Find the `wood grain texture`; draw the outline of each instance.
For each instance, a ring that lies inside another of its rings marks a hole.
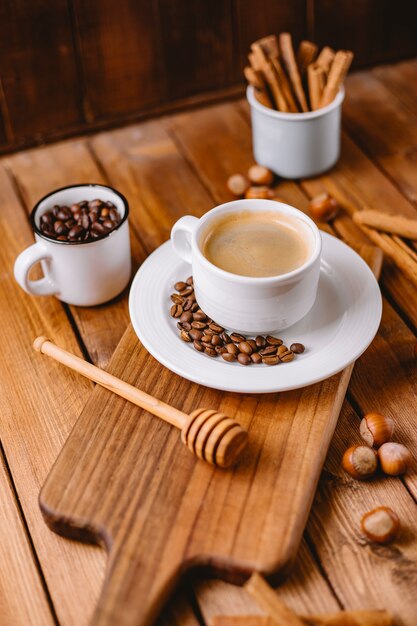
[[[294,559],[319,475],[351,373],[350,368],[326,381],[298,391],[260,396],[225,394],[203,388],[182,379],[160,366],[139,344],[133,330],[128,328],[108,368],[114,374],[186,411],[196,405],[217,407],[249,429],[249,449],[242,462],[232,471],[214,470],[197,461],[178,444],[176,432],[167,424],[159,422],[135,408],[101,388],[95,389],[41,494],[41,506],[47,523],[58,532],[81,539],[101,541],[110,552],[110,566],[100,605],[92,622],[109,625],[117,617],[119,624],[151,624],[166,597],[184,570],[196,566],[208,568],[218,574],[240,580],[255,568],[269,574],[284,572]],[[306,452],[301,462],[295,458],[301,433],[306,445]],[[65,493],[61,487],[64,480],[66,485]],[[110,478],[114,489],[108,488]]]
[[[153,0],[132,1],[115,3],[110,0],[88,3],[77,0],[73,0],[76,29],[76,36],[79,47],[84,86],[87,102],[87,109],[90,120],[120,116],[127,113],[157,105],[162,101],[164,88],[164,75],[159,61],[160,57],[158,23],[154,10]]]
[[[417,60],[414,59],[409,61],[405,61],[396,64],[377,67],[372,70],[372,74],[378,78],[384,85],[412,111],[415,112],[415,104],[417,100],[417,87],[416,82],[417,64]]]
[[[45,331],[69,350],[79,353],[79,348],[61,304],[55,298],[33,298],[24,293],[13,279],[13,263],[18,253],[34,241],[26,216],[19,202],[7,172],[0,164],[0,226],[3,236],[0,248],[0,313],[2,321],[0,328],[0,340],[3,347],[0,353],[0,372],[3,390],[0,395],[1,439],[29,530],[58,618],[63,625],[84,626],[90,617],[103,580],[105,559],[102,551],[77,544],[72,545],[49,532],[42,520],[38,504],[39,487],[44,481],[87,398],[93,385],[63,372],[56,372],[47,361],[39,362],[31,347],[33,335]]]
[[[41,624],[47,626],[52,626],[54,621],[40,577],[33,554],[15,498],[3,455],[0,453],[0,487],[1,491],[0,506],[1,523],[0,528],[0,594],[1,622],[10,626],[19,626],[25,624],[29,626],[37,626]]]
[[[50,132],[51,128],[58,132],[73,124],[79,123],[82,118],[81,94],[72,37],[69,8],[66,0],[35,0],[29,4],[21,0],[14,2],[7,0],[0,4],[0,37],[1,83],[13,134],[22,145],[32,138]]]

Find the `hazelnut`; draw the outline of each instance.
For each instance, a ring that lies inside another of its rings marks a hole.
[[[367,413],[361,421],[360,426],[360,432],[361,436],[368,445],[372,447],[378,447],[385,443],[390,441],[392,437],[394,429],[394,422],[392,418],[376,413]]]
[[[385,544],[393,540],[399,531],[400,523],[398,516],[391,508],[384,506],[380,506],[366,513],[361,520],[361,528],[364,534],[371,540],[378,543]]]
[[[252,186],[248,188],[245,194],[245,199],[273,199],[274,195],[273,191],[269,187],[263,186]]]
[[[253,165],[248,171],[248,177],[251,182],[255,185],[263,185],[270,186],[273,182],[273,174],[270,170],[265,167],[258,165]]]
[[[343,456],[342,463],[344,470],[356,479],[365,479],[370,477],[375,474],[378,465],[377,454],[373,449],[366,446],[357,446],[355,445],[346,450]]]
[[[409,450],[403,444],[391,442],[382,444],[378,451],[378,455],[382,470],[385,474],[393,476],[401,475],[406,472],[412,461],[412,456]]]
[[[335,217],[338,211],[338,205],[335,199],[327,193],[322,194],[318,195],[311,200],[309,204],[309,211],[312,217],[317,221],[321,222],[325,222],[329,221]]]
[[[240,174],[237,174],[230,176],[227,182],[227,186],[229,191],[234,195],[238,197],[242,197],[250,185],[250,184],[246,177]]]

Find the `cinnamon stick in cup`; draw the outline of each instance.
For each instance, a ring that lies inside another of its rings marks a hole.
[[[265,106],[269,108],[273,108],[273,106],[269,95],[266,89],[265,83],[261,72],[255,70],[251,67],[247,66],[244,69],[244,74],[249,84],[254,87],[255,96],[258,101]]]
[[[305,74],[309,65],[314,61],[317,55],[318,50],[318,46],[312,42],[307,40],[303,40],[300,44],[297,53],[297,64],[301,75]]]
[[[316,110],[320,108],[320,104],[322,97],[324,89],[326,76],[324,68],[320,65],[316,63],[311,63],[313,64],[308,65],[307,72],[308,84],[308,88],[310,101],[310,105],[312,110]]]
[[[283,94],[287,103],[289,112],[299,112],[299,109],[296,103],[296,101],[292,93],[290,84],[279,59],[279,55],[275,56],[270,56],[270,61],[274,69]]]
[[[316,60],[317,64],[323,67],[323,68],[327,75],[334,60],[335,54],[334,50],[328,46],[325,46],[320,52]]]
[[[255,62],[262,72],[269,87],[271,93],[277,110],[286,112],[288,111],[288,107],[273,68],[269,61],[264,49],[260,43],[254,42],[251,47],[254,57]]]
[[[290,82],[299,104],[303,112],[307,112],[308,108],[306,99],[302,84],[301,78],[295,57],[290,33],[281,33],[279,37],[280,48],[284,64],[287,70]]]
[[[345,78],[353,59],[353,53],[350,51],[338,51],[330,68],[327,83],[326,83],[321,101],[319,106],[323,107],[331,103],[336,96]]]

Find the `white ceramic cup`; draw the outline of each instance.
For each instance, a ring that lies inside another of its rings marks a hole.
[[[279,176],[290,179],[304,178],[314,176],[326,171],[335,165],[340,155],[341,131],[341,109],[345,93],[343,87],[330,104],[318,110],[302,113],[287,113],[273,110],[259,103],[254,94],[253,87],[249,86],[247,90],[247,97],[251,111],[253,152],[256,162],[270,169]]]
[[[26,292],[33,295],[54,295],[59,299],[69,304],[84,306],[92,306],[104,303],[121,293],[128,283],[131,275],[131,260],[128,219],[129,209],[127,201],[123,195],[109,187],[97,184],[83,184],[66,187],[55,191],[42,198],[35,206],[30,217],[36,242],[21,253],[16,259],[14,269],[15,279]],[[96,199],[113,202],[122,218],[115,229],[100,239],[90,242],[77,242],[57,241],[45,235],[40,229],[40,219],[43,213],[57,205],[69,206],[83,200],[90,201]],[[30,269],[40,261],[44,276],[41,280],[29,280]]]
[[[219,206],[209,211],[201,219],[191,216],[185,216],[176,222],[171,232],[171,239],[174,251],[186,261],[191,264],[196,298],[200,306],[208,316],[227,329],[246,334],[262,334],[271,333],[287,328],[301,319],[309,312],[315,301],[320,271],[321,237],[318,228],[310,218],[300,211],[286,204],[270,200],[237,200]],[[220,216],[243,211],[268,211],[289,216],[306,243],[309,253],[308,260],[300,267],[285,274],[269,277],[248,277],[224,271],[207,260],[202,253],[201,248],[202,241],[212,225]]]

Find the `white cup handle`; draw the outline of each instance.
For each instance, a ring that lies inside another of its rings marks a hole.
[[[42,260],[50,260],[51,256],[48,252],[45,246],[41,243],[37,242],[24,250],[16,259],[14,267],[14,276],[19,285],[28,293],[32,295],[52,295],[58,293],[57,287],[50,277],[46,276],[43,278],[35,281],[29,280],[28,276],[31,268],[38,262]]]
[[[199,222],[199,219],[193,216],[184,216],[175,223],[171,231],[171,240],[174,251],[184,260],[190,264],[192,260],[191,238],[197,227]]]

